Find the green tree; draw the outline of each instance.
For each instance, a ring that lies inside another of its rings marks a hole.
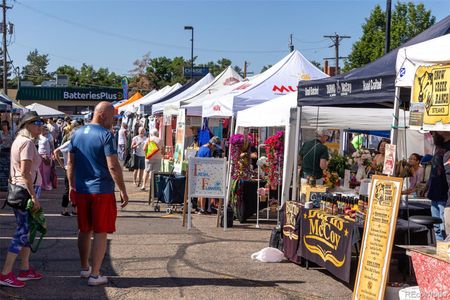
[[[211,61],[205,64],[200,64],[197,66],[202,67],[207,67],[209,68],[209,72],[214,76],[216,76],[232,64],[231,60],[230,60],[226,58],[221,58],[223,59],[220,59],[216,62]]]
[[[76,85],[79,83],[80,79],[80,71],[74,67],[72,66],[67,65],[63,65],[63,66],[58,67],[56,71],[55,70],[55,75],[67,75],[69,78],[69,85]]]
[[[23,74],[24,80],[31,81],[36,85],[42,83],[43,81],[51,79],[51,75],[48,73],[47,68],[49,63],[48,54],[39,54],[37,49],[30,52],[27,57],[28,64],[23,68]]]
[[[271,65],[266,65],[265,67],[264,65],[260,72],[261,73],[265,72],[267,70],[273,66]]]
[[[319,69],[322,70],[322,68],[321,63],[315,60],[311,60],[310,62]]]
[[[345,72],[364,65],[375,60],[385,54],[384,52],[385,38],[385,13],[378,4],[366,19],[366,23],[362,25],[363,32],[361,38],[353,44],[352,51],[346,60],[343,70]],[[398,2],[392,14],[391,23],[391,35],[390,48],[394,49],[423,31],[435,23],[435,17],[431,15],[431,10],[426,10],[423,4],[415,5],[413,2],[403,3]]]

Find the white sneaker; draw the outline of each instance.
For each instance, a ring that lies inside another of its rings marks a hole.
[[[108,280],[106,276],[103,276],[99,275],[95,277],[93,276],[89,276],[88,285],[91,286],[96,286],[106,284],[108,283]]]
[[[80,275],[81,278],[87,278],[91,275],[92,269],[92,268],[93,267],[89,266],[88,270],[81,270]]]

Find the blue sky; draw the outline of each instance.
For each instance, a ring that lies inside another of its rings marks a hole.
[[[49,1],[7,0],[8,4],[14,7],[7,12],[7,21],[14,23],[15,31],[11,37],[8,51],[15,67],[24,67],[29,52],[36,48],[42,54],[48,54],[50,61],[48,71],[53,71],[59,66],[66,64],[79,68],[84,62],[97,68],[106,67],[111,71],[125,75],[133,68],[133,62],[147,53],[152,57],[166,56],[170,58],[177,56],[190,57],[190,32],[183,29],[186,24],[194,27],[194,55],[198,56],[196,64],[226,58],[242,68],[245,60],[249,62],[249,70],[258,73],[264,65],[274,64],[288,53],[288,36],[293,33],[293,45],[308,59],[322,62],[324,57],[334,57],[334,48],[329,48],[331,41],[322,36],[336,33],[352,37],[342,41],[340,53],[343,57],[350,53],[352,44],[361,36],[361,26],[377,3],[384,9],[386,1],[365,0],[351,1],[199,1],[165,1],[87,0],[83,1],[67,0]],[[438,21],[450,14],[450,0],[433,0],[424,2]]]

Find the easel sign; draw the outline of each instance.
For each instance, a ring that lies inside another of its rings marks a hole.
[[[224,199],[226,194],[226,159],[222,158],[208,158],[190,157],[188,165],[188,224],[187,228],[191,230],[191,215],[192,205],[191,201],[193,197],[219,198]]]
[[[365,299],[370,300],[383,300],[387,279],[389,272],[390,261],[397,221],[397,217],[403,184],[403,179],[401,178],[373,175],[372,180],[369,202],[369,207],[366,218],[360,256],[354,290],[352,299],[355,300]]]

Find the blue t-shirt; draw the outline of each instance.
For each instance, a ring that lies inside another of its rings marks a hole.
[[[89,124],[78,129],[74,134],[70,142],[70,147],[69,151],[74,154],[75,158],[74,168],[75,180],[75,188],[78,193],[89,194],[107,194],[114,193],[114,182],[108,169],[106,157],[117,154],[113,136],[111,132],[100,125],[94,124]]]
[[[201,146],[197,152],[197,157],[212,157],[212,152],[208,146],[202,145],[204,146]]]

